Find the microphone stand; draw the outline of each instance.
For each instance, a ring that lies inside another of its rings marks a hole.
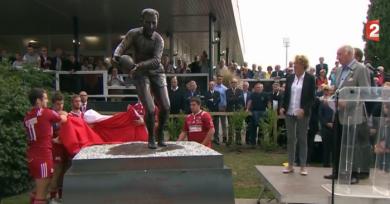
[[[335,185],[336,169],[338,166],[336,168],[336,161],[335,152],[337,148],[337,143],[339,135],[339,130],[340,126],[339,119],[339,112],[338,108],[339,98],[339,89],[337,89],[335,93],[335,119],[334,126],[335,136],[333,142],[333,156],[332,175],[332,188],[331,199],[331,203],[334,204],[335,189]]]

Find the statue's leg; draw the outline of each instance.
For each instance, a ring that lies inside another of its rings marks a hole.
[[[164,136],[163,131],[168,119],[169,115],[170,107],[170,103],[167,89],[165,75],[160,75],[156,77],[153,77],[153,81],[151,84],[151,88],[155,98],[156,104],[159,108],[158,123],[157,131],[156,132],[158,140],[158,145],[163,147],[167,145],[165,144],[164,140]]]
[[[151,149],[156,149],[154,130],[155,118],[154,119],[155,112],[155,108],[153,98],[151,94],[149,78],[144,76],[139,76],[135,77],[135,83],[139,99],[141,102],[145,110],[145,122],[148,132],[148,147]]]

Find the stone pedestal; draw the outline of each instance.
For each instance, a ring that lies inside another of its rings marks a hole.
[[[98,204],[149,203],[191,203],[214,204],[219,203],[223,204],[234,203],[231,170],[223,166],[223,155],[213,150],[194,142],[168,142],[168,147],[155,150],[147,149],[147,143],[134,142],[130,143],[111,145],[101,145],[84,148],[73,160],[72,167],[65,175],[63,200],[65,204],[90,203]]]

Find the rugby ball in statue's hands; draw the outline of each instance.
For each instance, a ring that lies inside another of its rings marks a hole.
[[[131,71],[135,66],[135,64],[133,60],[130,56],[126,55],[121,55],[119,59],[119,63],[117,64],[119,64],[118,69],[123,73],[129,73],[129,71]]]

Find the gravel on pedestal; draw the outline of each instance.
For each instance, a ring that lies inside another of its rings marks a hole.
[[[221,155],[221,154],[201,144],[195,142],[182,141],[178,142],[167,142],[168,146],[166,147],[160,148],[153,150],[147,148],[147,142],[132,142],[119,144],[115,144],[97,145],[84,148],[73,158],[74,160],[97,159],[120,158],[131,158],[154,157],[172,157],[195,156],[200,156]]]

